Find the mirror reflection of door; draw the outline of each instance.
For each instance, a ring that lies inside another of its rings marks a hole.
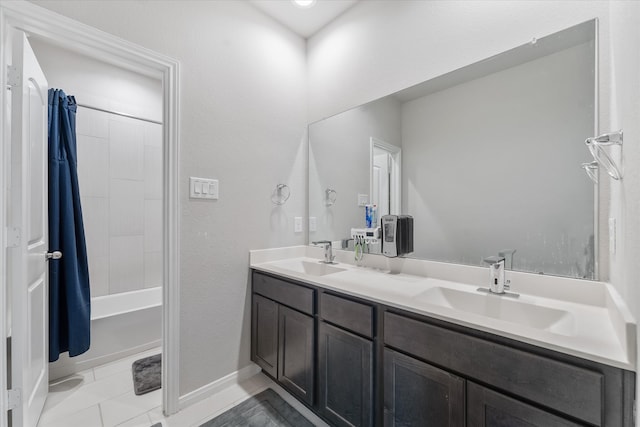
[[[400,155],[401,151],[400,147],[385,142],[371,136],[371,175],[370,192],[371,196],[370,203],[377,205],[378,214],[378,218],[390,214],[400,214],[400,188],[401,168]]]
[[[372,203],[377,205],[379,215],[382,216],[390,213],[390,177],[389,175],[391,167],[390,163],[391,159],[390,153],[378,147],[374,147],[373,166],[372,164],[373,176],[373,180]]]

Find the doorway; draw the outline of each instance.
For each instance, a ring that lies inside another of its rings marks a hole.
[[[160,149],[162,153],[161,200],[162,247],[160,251],[162,291],[163,385],[162,397],[164,413],[168,415],[178,411],[178,314],[179,278],[178,235],[178,155],[179,151],[178,126],[178,62],[172,59],[132,44],[51,12],[27,2],[4,2],[0,7],[0,19],[2,54],[1,62],[3,71],[12,63],[9,35],[14,29],[30,36],[135,72],[155,76],[161,83],[162,97],[160,143]],[[13,227],[5,213],[11,202],[10,196],[5,189],[15,182],[9,173],[2,173],[0,179],[2,194],[0,198],[0,238],[12,245],[27,244],[20,239],[20,230]],[[11,116],[17,114],[11,102],[10,90],[3,90],[0,102],[0,133],[3,138],[3,170],[8,171],[15,166],[8,162],[11,152]],[[0,408],[5,415],[10,408],[14,413],[26,411],[28,401],[18,393],[10,391],[10,400],[0,399]],[[8,366],[8,356],[13,355],[11,363],[21,363],[20,355],[28,353],[29,348],[9,348],[4,338],[0,343],[0,355],[3,367]],[[9,294],[16,291],[15,285],[4,273],[0,279],[0,307],[11,309]],[[0,320],[0,328],[8,335],[19,330],[15,324],[10,326],[8,317],[2,316]],[[6,256],[12,249],[2,244],[0,258],[0,271],[7,271]],[[0,376],[0,389],[5,390],[10,383],[7,369],[3,368]],[[0,82],[8,89],[11,76],[3,72],[0,77]],[[24,388],[13,379],[12,389],[17,390]],[[3,414],[0,418],[0,427],[6,425],[7,417]]]
[[[92,313],[91,320],[91,346],[85,354],[71,358],[66,353],[49,365],[49,382],[156,347],[161,344],[162,266],[162,85],[159,79],[126,70],[53,45],[33,35],[29,42],[51,88],[61,88],[77,102],[76,123],[78,180],[87,249]],[[129,323],[126,329],[119,325]]]
[[[391,214],[397,215],[401,213],[401,148],[397,146],[383,141],[374,137],[370,137],[370,184],[371,204],[377,205],[378,214],[378,218]]]

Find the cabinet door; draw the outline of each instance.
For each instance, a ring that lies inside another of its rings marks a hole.
[[[577,427],[581,425],[556,416],[476,384],[468,381],[467,388],[467,417],[470,425],[480,427]]]
[[[394,426],[465,427],[465,380],[447,372],[412,358],[388,349],[384,349],[384,426]]]
[[[313,404],[314,377],[314,318],[280,305],[278,310],[279,314],[279,327],[278,378],[281,384],[300,399],[311,405]]]
[[[372,426],[372,383],[373,375],[372,364],[373,346],[372,341],[357,336],[323,322],[319,326],[319,411],[336,426]]]
[[[256,363],[267,373],[276,379],[277,373],[278,349],[278,304],[257,294],[253,294],[252,313],[252,343],[251,341],[252,360]]]

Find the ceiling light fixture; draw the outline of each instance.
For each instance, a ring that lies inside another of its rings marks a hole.
[[[317,0],[292,0],[293,4],[300,8],[304,8],[305,9],[310,8],[315,5],[316,1]]]

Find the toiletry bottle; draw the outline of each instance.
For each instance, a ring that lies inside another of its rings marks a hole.
[[[377,223],[377,205],[375,204],[373,204],[371,208],[371,221],[369,225],[366,227],[371,228],[372,228],[376,227]]]
[[[366,206],[365,204],[365,227],[367,228],[371,228],[373,221],[372,215],[372,211],[373,205],[371,205],[367,204]]]

